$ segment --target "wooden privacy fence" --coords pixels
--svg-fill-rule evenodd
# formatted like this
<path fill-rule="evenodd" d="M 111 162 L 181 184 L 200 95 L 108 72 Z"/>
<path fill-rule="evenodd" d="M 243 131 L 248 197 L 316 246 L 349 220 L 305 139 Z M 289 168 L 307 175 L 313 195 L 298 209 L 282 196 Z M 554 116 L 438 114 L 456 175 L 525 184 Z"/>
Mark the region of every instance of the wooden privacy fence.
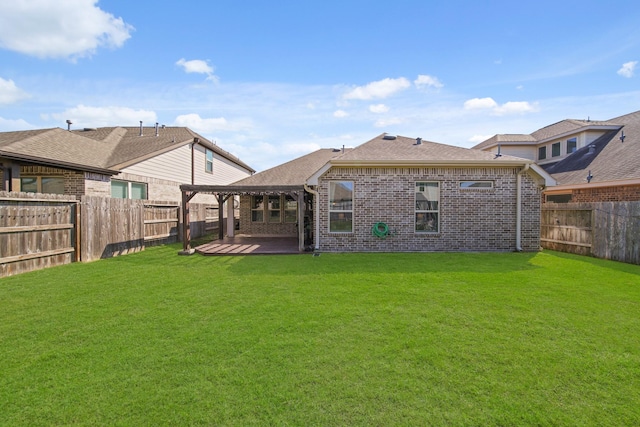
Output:
<path fill-rule="evenodd" d="M 541 215 L 541 243 L 543 248 L 613 260 L 636 264 L 640 264 L 640 202 L 601 202 L 597 203 L 571 203 L 565 204 L 547 203 L 543 204 Z"/>
<path fill-rule="evenodd" d="M 118 199 L 93 196 L 82 196 L 80 202 L 73 196 L 0 192 L 0 277 L 78 261 L 90 261 L 144 250 L 145 246 L 177 242 L 181 237 L 181 206 L 175 202 Z M 209 233 L 217 228 L 217 206 L 201 204 L 192 204 L 190 209 L 191 229 L 192 236 L 199 237 Z"/>
<path fill-rule="evenodd" d="M 80 259 L 78 237 L 79 213 L 78 202 L 74 196 L 64 196 L 48 194 L 14 193 L 0 192 L 0 277 L 69 263 Z"/>

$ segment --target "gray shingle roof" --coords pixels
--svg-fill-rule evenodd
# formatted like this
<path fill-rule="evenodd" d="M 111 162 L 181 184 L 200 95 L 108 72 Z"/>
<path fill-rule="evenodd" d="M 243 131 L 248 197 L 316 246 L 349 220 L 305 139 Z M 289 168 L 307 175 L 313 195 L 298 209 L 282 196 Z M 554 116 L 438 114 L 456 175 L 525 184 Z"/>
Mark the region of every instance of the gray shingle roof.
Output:
<path fill-rule="evenodd" d="M 537 141 L 533 136 L 526 134 L 497 134 L 492 137 L 480 143 L 473 147 L 475 149 L 482 149 L 487 147 L 491 147 L 498 144 L 502 144 L 517 143 L 519 146 L 523 143 L 531 143 L 535 144 Z"/>
<path fill-rule="evenodd" d="M 610 129 L 621 126 L 614 119 L 606 121 L 580 120 L 574 119 L 566 119 L 556 123 L 546 126 L 535 131 L 531 134 L 498 134 L 472 147 L 474 149 L 483 149 L 495 146 L 498 144 L 513 145 L 529 145 L 529 143 L 534 145 L 550 139 L 556 138 L 566 134 L 579 132 L 588 129 Z"/>
<path fill-rule="evenodd" d="M 260 172 L 236 182 L 230 185 L 257 186 L 302 185 L 314 173 L 331 160 L 342 155 L 342 150 L 326 149 L 321 149 L 314 152 L 261 172 Z"/>
<path fill-rule="evenodd" d="M 640 179 L 640 111 L 629 114 L 612 119 L 605 123 L 615 123 L 623 127 L 621 129 L 609 131 L 593 142 L 595 152 L 589 155 L 589 147 L 584 147 L 561 161 L 545 168 L 558 181 L 558 185 L 579 184 L 587 184 L 586 177 L 590 169 L 593 178 L 590 183 L 614 181 L 632 179 Z M 625 136 L 624 143 L 619 139 L 622 131 Z"/>
<path fill-rule="evenodd" d="M 10 155 L 24 160 L 39 161 L 85 170 L 106 170 L 116 171 L 121 168 L 161 153 L 177 148 L 198 138 L 201 144 L 234 163 L 253 172 L 253 169 L 236 157 L 225 151 L 198 134 L 185 127 L 167 127 L 158 129 L 158 137 L 154 128 L 143 128 L 143 136 L 140 136 L 140 127 L 107 127 L 104 128 L 68 131 L 60 128 L 0 133 L 0 155 Z"/>
<path fill-rule="evenodd" d="M 430 162 L 436 163 L 477 162 L 494 162 L 521 161 L 528 164 L 528 160 L 506 155 L 496 158 L 495 154 L 490 152 L 454 146 L 422 140 L 420 144 L 417 144 L 417 138 L 398 136 L 393 139 L 385 139 L 384 133 L 346 153 L 333 163 L 364 162 L 399 162 L 403 163 L 412 162 L 428 164 Z"/>

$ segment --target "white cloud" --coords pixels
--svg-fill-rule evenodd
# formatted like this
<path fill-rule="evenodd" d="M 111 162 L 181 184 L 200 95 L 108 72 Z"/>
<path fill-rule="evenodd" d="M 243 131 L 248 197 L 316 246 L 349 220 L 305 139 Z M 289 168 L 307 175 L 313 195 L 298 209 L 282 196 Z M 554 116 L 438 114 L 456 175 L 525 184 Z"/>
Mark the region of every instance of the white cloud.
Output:
<path fill-rule="evenodd" d="M 434 88 L 441 88 L 445 85 L 440 82 L 438 78 L 433 76 L 425 75 L 419 75 L 417 79 L 413 83 L 420 89 L 433 87 Z"/>
<path fill-rule="evenodd" d="M 140 120 L 148 124 L 155 124 L 157 117 L 155 112 L 146 110 L 135 110 L 131 108 L 114 106 L 102 107 L 93 107 L 82 105 L 68 109 L 61 113 L 55 113 L 51 114 L 52 118 L 64 124 L 65 120 L 69 119 L 73 122 L 75 127 L 81 128 L 86 127 L 130 126 L 137 126 Z"/>
<path fill-rule="evenodd" d="M 495 108 L 499 105 L 491 98 L 488 97 L 484 98 L 475 98 L 468 100 L 464 102 L 464 109 L 468 110 L 491 109 Z"/>
<path fill-rule="evenodd" d="M 334 117 L 339 118 L 343 118 L 349 116 L 349 113 L 343 110 L 336 110 L 333 114 Z"/>
<path fill-rule="evenodd" d="M 96 6 L 97 0 L 68 0 L 48 1 L 13 0 L 0 2 L 0 47 L 40 58 L 74 58 L 90 56 L 100 47 L 119 48 L 129 39 L 134 28 L 129 24 Z"/>
<path fill-rule="evenodd" d="M 408 88 L 412 85 L 406 78 L 402 77 L 397 79 L 386 78 L 379 81 L 372 82 L 364 86 L 359 86 L 354 88 L 343 95 L 344 100 L 345 99 L 367 100 L 381 98 L 386 98 L 398 92 Z"/>
<path fill-rule="evenodd" d="M 36 127 L 32 125 L 26 121 L 22 119 L 6 119 L 0 116 L 0 128 L 4 131 L 12 131 L 32 129 Z"/>
<path fill-rule="evenodd" d="M 251 125 L 238 122 L 230 122 L 223 117 L 213 118 L 203 118 L 198 114 L 193 113 L 191 114 L 181 115 L 175 118 L 175 125 L 188 127 L 196 132 L 204 134 L 222 131 L 237 131 L 249 128 Z"/>
<path fill-rule="evenodd" d="M 384 113 L 389 111 L 389 107 L 384 104 L 376 104 L 374 105 L 370 105 L 369 107 L 369 111 L 375 113 Z"/>
<path fill-rule="evenodd" d="M 0 77 L 0 105 L 5 104 L 12 104 L 21 100 L 29 97 L 30 96 L 16 86 L 13 80 L 6 80 Z"/>
<path fill-rule="evenodd" d="M 470 142 L 476 143 L 476 144 L 484 141 L 490 138 L 495 135 L 476 135 L 478 134 L 474 135 L 470 138 L 467 140 Z"/>
<path fill-rule="evenodd" d="M 387 127 L 404 123 L 403 119 L 399 118 L 395 117 L 397 118 L 378 119 L 374 124 L 374 126 L 378 128 Z"/>
<path fill-rule="evenodd" d="M 213 74 L 215 69 L 209 65 L 207 61 L 203 60 L 190 60 L 188 61 L 182 58 L 175 63 L 182 68 L 187 73 L 207 74 L 207 80 L 218 82 L 218 77 Z"/>
<path fill-rule="evenodd" d="M 530 113 L 538 111 L 538 107 L 537 103 L 531 103 L 524 101 L 520 101 L 516 102 L 512 101 L 499 105 L 496 101 L 489 97 L 484 98 L 474 98 L 464 102 L 464 110 L 490 110 L 492 114 L 500 116 L 504 115 Z"/>
<path fill-rule="evenodd" d="M 638 63 L 638 61 L 631 61 L 623 64 L 621 68 L 616 73 L 624 77 L 629 78 L 633 77 L 635 72 L 635 69 Z"/>
<path fill-rule="evenodd" d="M 532 104 L 523 100 L 522 102 L 508 102 L 494 109 L 494 114 L 498 115 L 519 114 L 534 112 L 538 111 L 538 107 L 536 103 Z"/>

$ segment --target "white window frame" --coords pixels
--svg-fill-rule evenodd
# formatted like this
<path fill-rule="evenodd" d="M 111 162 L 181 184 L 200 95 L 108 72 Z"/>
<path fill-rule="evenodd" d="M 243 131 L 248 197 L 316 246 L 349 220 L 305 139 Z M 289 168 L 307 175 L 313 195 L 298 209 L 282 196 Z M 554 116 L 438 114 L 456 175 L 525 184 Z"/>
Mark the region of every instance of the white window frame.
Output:
<path fill-rule="evenodd" d="M 124 183 L 127 184 L 126 189 L 126 197 L 123 199 L 132 199 L 132 188 L 134 184 L 144 186 L 144 198 L 136 198 L 136 200 L 148 200 L 149 195 L 148 194 L 148 183 L 128 181 L 119 179 L 112 179 L 110 184 L 112 186 L 114 182 Z M 113 199 L 113 192 L 111 192 L 111 196 Z"/>
<path fill-rule="evenodd" d="M 436 234 L 440 233 L 440 210 L 439 212 L 440 204 L 440 191 L 441 187 L 439 181 L 416 181 L 414 189 L 414 206 L 415 210 L 414 217 L 414 232 L 417 234 Z M 421 209 L 418 203 L 418 194 L 424 192 L 424 190 L 418 191 L 422 183 L 423 185 L 433 187 L 433 183 L 437 189 L 437 200 L 427 200 L 431 203 L 435 202 L 436 204 L 435 210 L 431 205 L 429 209 Z M 435 226 L 435 230 L 418 230 L 418 215 L 428 215 L 430 214 L 436 216 Z"/>
<path fill-rule="evenodd" d="M 354 233 L 354 208 L 353 210 L 354 203 L 355 187 L 353 181 L 343 180 L 338 181 L 329 181 L 328 214 L 328 229 L 329 233 L 344 234 Z M 341 184 L 350 187 L 351 197 L 350 209 L 347 209 L 343 206 L 339 206 L 334 199 L 335 188 Z M 346 218 L 350 216 L 351 225 L 349 230 L 332 230 L 332 214 L 337 214 L 338 217 L 343 216 Z"/>
<path fill-rule="evenodd" d="M 213 174 L 214 153 L 213 151 L 205 148 L 205 173 Z"/>
<path fill-rule="evenodd" d="M 475 190 L 473 191 L 484 190 L 492 190 L 494 187 L 494 182 L 489 180 L 467 180 L 463 181 L 459 181 L 459 186 L 460 190 L 466 191 Z"/>

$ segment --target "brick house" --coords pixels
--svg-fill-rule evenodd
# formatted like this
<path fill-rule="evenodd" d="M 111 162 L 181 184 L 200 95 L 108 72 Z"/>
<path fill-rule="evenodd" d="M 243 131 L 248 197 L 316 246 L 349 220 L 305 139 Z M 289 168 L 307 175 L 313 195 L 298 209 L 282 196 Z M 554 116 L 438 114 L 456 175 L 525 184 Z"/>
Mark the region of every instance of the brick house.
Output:
<path fill-rule="evenodd" d="M 549 185 L 555 185 L 553 179 L 531 160 L 424 141 L 412 138 L 383 134 L 353 149 L 343 150 L 320 150 L 226 186 L 211 187 L 183 186 L 183 191 L 207 191 L 222 195 L 241 194 L 239 234 L 282 236 L 299 236 L 301 250 L 304 243 L 320 251 L 335 252 L 510 251 L 514 250 L 537 251 L 540 247 L 540 203 L 542 190 Z"/>
<path fill-rule="evenodd" d="M 180 184 L 226 184 L 250 175 L 255 171 L 239 159 L 187 128 L 158 126 L 144 128 L 141 123 L 140 127 L 125 127 L 87 128 L 80 130 L 65 130 L 58 128 L 8 132 L 0 132 L 0 190 L 60 194 L 80 196 L 86 195 L 125 198 L 147 199 L 177 202 L 181 200 Z"/>
<path fill-rule="evenodd" d="M 499 134 L 475 146 L 474 148 L 496 153 L 515 155 L 533 160 L 557 181 L 558 186 L 547 188 L 543 193 L 543 201 L 562 203 L 581 202 L 640 201 L 640 111 L 603 121 L 581 120 L 567 119 L 540 129 L 530 134 Z"/>

